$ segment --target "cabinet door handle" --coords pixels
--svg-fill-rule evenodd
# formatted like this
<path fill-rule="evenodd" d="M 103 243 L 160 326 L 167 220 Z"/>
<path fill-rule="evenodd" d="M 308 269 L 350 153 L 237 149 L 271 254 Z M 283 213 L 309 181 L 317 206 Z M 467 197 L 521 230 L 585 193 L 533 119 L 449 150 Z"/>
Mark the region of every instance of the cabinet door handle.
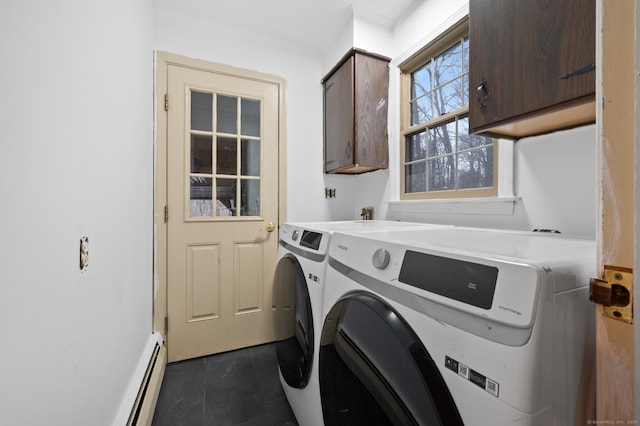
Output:
<path fill-rule="evenodd" d="M 488 98 L 488 93 L 486 85 L 487 81 L 483 78 L 481 78 L 479 85 L 477 89 L 477 98 L 480 110 L 482 113 L 486 108 L 486 102 Z"/>
<path fill-rule="evenodd" d="M 564 74 L 559 77 L 559 80 L 566 79 L 570 77 L 578 75 L 587 73 L 592 71 L 595 70 L 595 63 L 591 63 Z"/>

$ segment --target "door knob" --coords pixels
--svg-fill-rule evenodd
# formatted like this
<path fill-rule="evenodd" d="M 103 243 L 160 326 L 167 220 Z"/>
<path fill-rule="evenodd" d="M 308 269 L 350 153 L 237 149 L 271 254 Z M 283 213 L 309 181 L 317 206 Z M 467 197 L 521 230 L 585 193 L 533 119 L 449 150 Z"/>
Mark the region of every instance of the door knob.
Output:
<path fill-rule="evenodd" d="M 266 226 L 266 231 L 269 232 L 273 232 L 275 230 L 276 226 L 271 222 L 269 222 Z"/>

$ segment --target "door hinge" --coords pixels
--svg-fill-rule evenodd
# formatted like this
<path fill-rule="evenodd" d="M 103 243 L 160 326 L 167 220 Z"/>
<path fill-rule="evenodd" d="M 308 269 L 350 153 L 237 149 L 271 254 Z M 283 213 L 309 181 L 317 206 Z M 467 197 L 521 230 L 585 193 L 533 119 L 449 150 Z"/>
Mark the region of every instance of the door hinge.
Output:
<path fill-rule="evenodd" d="M 165 205 L 164 208 L 164 222 L 167 223 L 168 223 L 169 217 L 169 212 L 168 205 Z"/>
<path fill-rule="evenodd" d="M 164 95 L 164 107 L 165 111 L 169 111 L 169 97 L 168 93 Z"/>
<path fill-rule="evenodd" d="M 168 334 L 168 330 L 169 326 L 168 316 L 165 316 L 164 321 L 164 329 L 165 339 Z"/>
<path fill-rule="evenodd" d="M 633 270 L 626 268 L 605 265 L 604 270 L 604 277 L 601 279 L 595 278 L 591 278 L 589 288 L 589 299 L 594 303 L 603 305 L 603 314 L 607 317 L 628 323 L 633 323 Z"/>

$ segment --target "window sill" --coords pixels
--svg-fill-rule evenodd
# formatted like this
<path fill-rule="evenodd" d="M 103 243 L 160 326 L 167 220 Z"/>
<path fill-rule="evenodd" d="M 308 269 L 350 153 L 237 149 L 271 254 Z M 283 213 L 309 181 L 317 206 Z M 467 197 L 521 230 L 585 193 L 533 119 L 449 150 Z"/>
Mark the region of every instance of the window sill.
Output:
<path fill-rule="evenodd" d="M 421 213 L 444 214 L 452 214 L 493 215 L 500 215 L 509 216 L 513 215 L 516 203 L 520 197 L 492 197 L 490 198 L 447 199 L 416 200 L 388 201 L 389 213 Z"/>

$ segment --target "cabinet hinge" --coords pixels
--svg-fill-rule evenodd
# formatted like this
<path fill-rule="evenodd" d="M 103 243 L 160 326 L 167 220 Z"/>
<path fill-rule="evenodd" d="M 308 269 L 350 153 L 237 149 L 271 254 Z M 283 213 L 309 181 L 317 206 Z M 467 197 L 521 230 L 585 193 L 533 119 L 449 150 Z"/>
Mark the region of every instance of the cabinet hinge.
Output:
<path fill-rule="evenodd" d="M 164 222 L 167 223 L 168 223 L 169 217 L 169 212 L 168 205 L 165 205 L 164 208 Z"/>
<path fill-rule="evenodd" d="M 164 329 L 165 339 L 168 334 L 168 330 L 169 326 L 168 316 L 165 316 L 164 321 Z"/>
<path fill-rule="evenodd" d="M 164 95 L 164 107 L 165 111 L 169 111 L 169 97 L 168 93 Z"/>

